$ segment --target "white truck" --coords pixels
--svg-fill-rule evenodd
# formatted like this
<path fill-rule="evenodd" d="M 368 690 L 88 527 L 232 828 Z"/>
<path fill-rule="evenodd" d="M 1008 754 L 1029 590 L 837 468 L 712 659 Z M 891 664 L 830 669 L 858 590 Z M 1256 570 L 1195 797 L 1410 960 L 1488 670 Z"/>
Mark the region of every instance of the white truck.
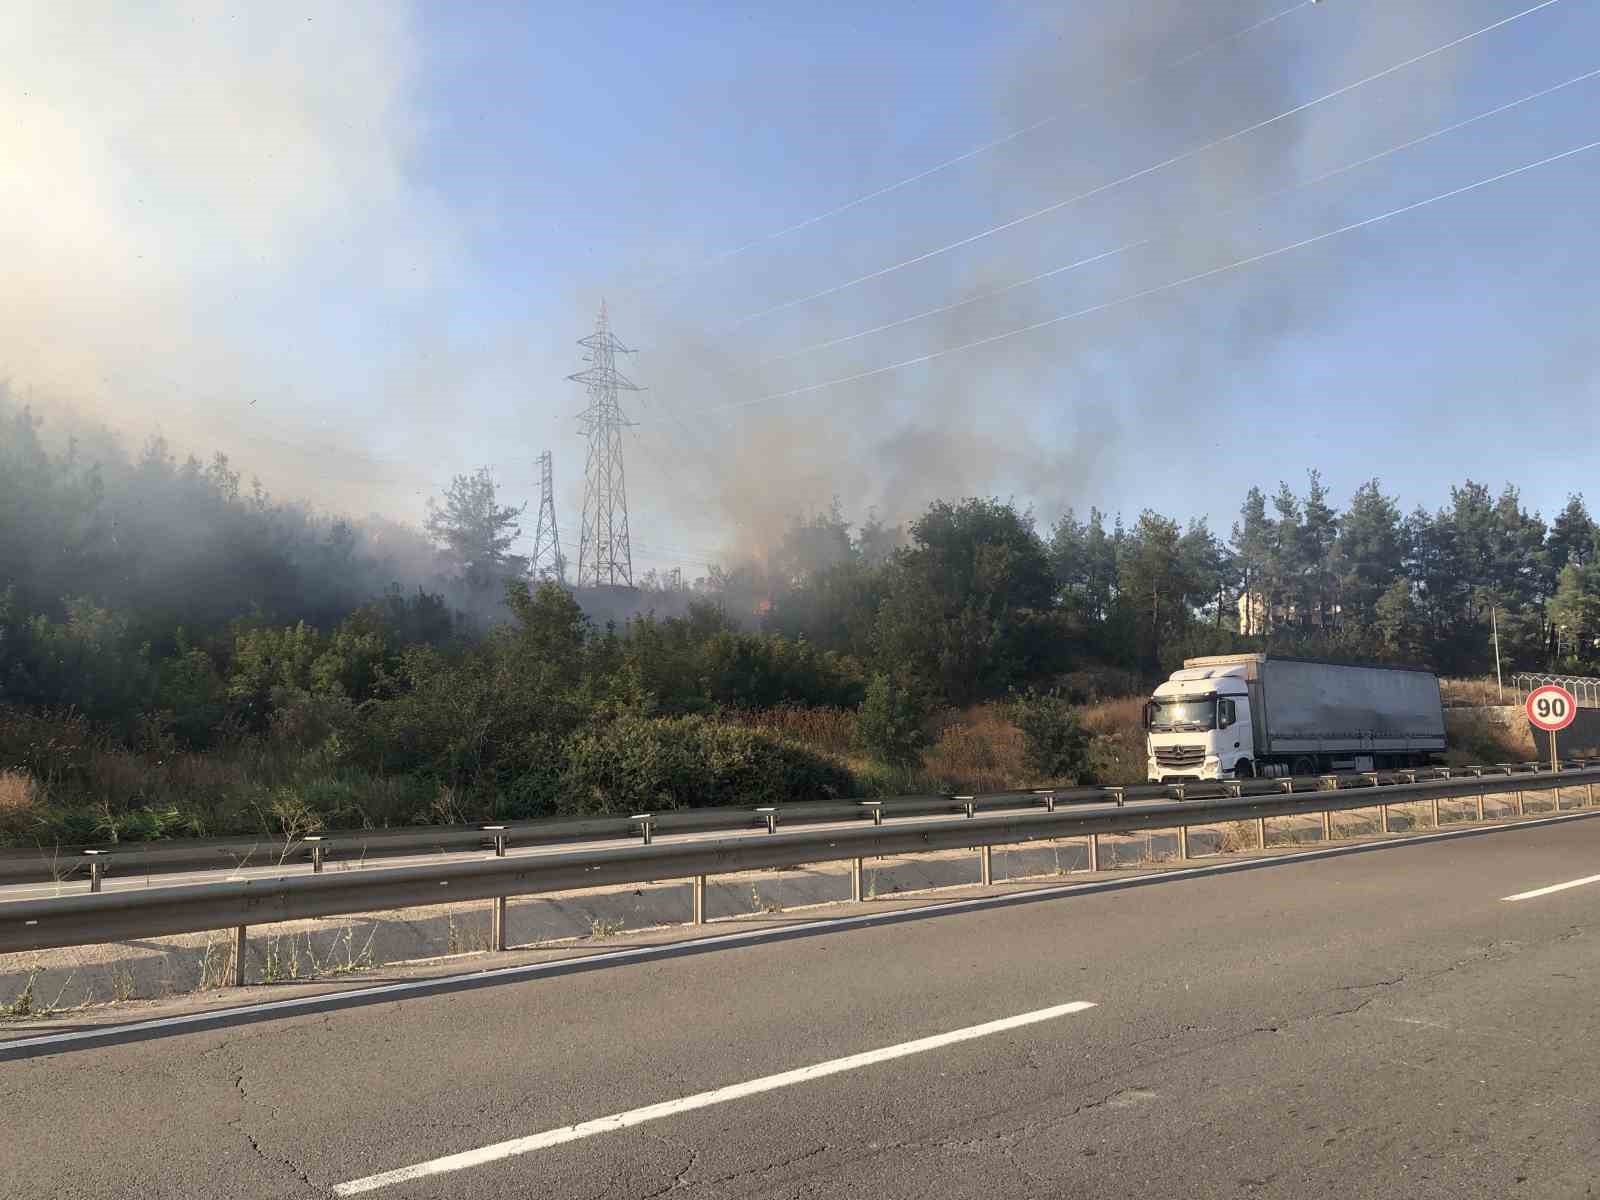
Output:
<path fill-rule="evenodd" d="M 1157 688 L 1144 710 L 1148 779 L 1153 782 L 1320 774 L 1338 770 L 1365 771 L 1426 764 L 1446 749 L 1443 714 L 1437 677 L 1427 670 L 1350 665 L 1253 653 L 1190 659 Z"/>

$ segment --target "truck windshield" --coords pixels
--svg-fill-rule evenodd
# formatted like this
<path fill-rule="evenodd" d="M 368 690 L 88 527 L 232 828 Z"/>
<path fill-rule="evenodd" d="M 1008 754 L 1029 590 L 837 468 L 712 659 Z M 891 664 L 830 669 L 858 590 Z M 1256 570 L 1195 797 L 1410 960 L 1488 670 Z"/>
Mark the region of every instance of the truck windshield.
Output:
<path fill-rule="evenodd" d="M 1215 727 L 1216 703 L 1214 698 L 1187 700 L 1157 698 L 1152 703 L 1150 728 L 1161 730 L 1209 730 Z"/>

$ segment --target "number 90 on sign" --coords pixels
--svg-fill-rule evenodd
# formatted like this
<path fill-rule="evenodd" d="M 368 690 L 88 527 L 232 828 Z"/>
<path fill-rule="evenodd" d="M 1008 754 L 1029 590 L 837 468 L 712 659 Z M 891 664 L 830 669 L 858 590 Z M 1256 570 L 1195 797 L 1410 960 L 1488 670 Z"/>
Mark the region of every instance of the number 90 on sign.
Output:
<path fill-rule="evenodd" d="M 1556 685 L 1546 685 L 1533 691 L 1526 701 L 1525 710 L 1531 724 L 1540 730 L 1554 732 L 1567 728 L 1576 717 L 1576 701 L 1572 694 L 1565 689 Z"/>

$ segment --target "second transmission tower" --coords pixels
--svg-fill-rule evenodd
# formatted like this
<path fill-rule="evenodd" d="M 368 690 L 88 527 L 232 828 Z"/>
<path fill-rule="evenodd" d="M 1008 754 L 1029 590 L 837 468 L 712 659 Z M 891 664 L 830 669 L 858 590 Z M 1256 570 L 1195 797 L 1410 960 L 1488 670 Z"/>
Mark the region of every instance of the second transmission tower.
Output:
<path fill-rule="evenodd" d="M 567 378 L 586 384 L 589 404 L 580 416 L 588 442 L 584 504 L 577 585 L 582 586 L 632 586 L 631 552 L 622 447 L 622 430 L 632 424 L 619 409 L 617 392 L 641 390 L 615 367 L 615 355 L 632 353 L 610 332 L 606 308 L 602 301 L 595 332 L 578 342 L 588 350 L 585 359 L 591 366 Z"/>
<path fill-rule="evenodd" d="M 534 550 L 531 563 L 531 573 L 536 580 L 553 580 L 564 584 L 566 580 L 564 555 L 560 543 L 555 514 L 552 460 L 551 452 L 547 450 L 539 456 L 541 502 L 538 517 Z"/>

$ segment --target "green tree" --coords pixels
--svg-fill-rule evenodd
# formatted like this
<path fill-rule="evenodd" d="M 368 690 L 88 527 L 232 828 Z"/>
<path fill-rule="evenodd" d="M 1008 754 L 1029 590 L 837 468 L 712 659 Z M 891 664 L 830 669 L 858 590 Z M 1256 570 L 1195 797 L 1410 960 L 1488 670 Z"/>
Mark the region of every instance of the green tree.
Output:
<path fill-rule="evenodd" d="M 911 528 L 912 546 L 900 553 L 877 619 L 876 650 L 881 667 L 903 673 L 930 692 L 957 704 L 1000 692 L 1029 673 L 1027 615 L 1053 608 L 1056 585 L 1045 548 L 1030 515 L 997 500 L 968 499 L 958 503 L 936 502 Z"/>
<path fill-rule="evenodd" d="M 1579 494 L 1570 496 L 1566 505 L 1551 525 L 1547 546 L 1549 569 L 1558 575 L 1569 563 L 1582 567 L 1594 561 L 1600 532 L 1587 510 L 1583 497 Z"/>
<path fill-rule="evenodd" d="M 926 739 L 923 727 L 927 714 L 926 706 L 914 691 L 898 683 L 886 672 L 878 672 L 869 680 L 858 714 L 858 737 L 865 748 L 891 766 L 900 767 L 912 766 L 919 762 Z"/>
<path fill-rule="evenodd" d="M 1273 524 L 1266 511 L 1266 497 L 1259 487 L 1251 486 L 1241 507 L 1240 519 L 1233 524 L 1230 542 L 1244 606 L 1240 632 L 1252 636 L 1261 636 L 1270 624 L 1269 596 L 1271 591 L 1269 580 L 1269 565 L 1276 536 Z"/>
<path fill-rule="evenodd" d="M 1573 657 L 1579 661 L 1593 661 L 1600 641 L 1600 564 L 1581 565 L 1570 561 L 1561 571 L 1556 591 L 1549 604 L 1549 620 L 1561 635 L 1561 645 L 1572 647 Z"/>
<path fill-rule="evenodd" d="M 1146 509 L 1122 545 L 1119 566 L 1119 597 L 1130 613 L 1136 632 L 1140 665 L 1146 672 L 1155 673 L 1162 667 L 1164 648 L 1177 643 L 1191 620 L 1190 602 L 1208 588 L 1189 573 L 1191 563 L 1183 551 L 1183 534 L 1175 521 Z"/>
<path fill-rule="evenodd" d="M 1083 781 L 1087 776 L 1090 739 L 1079 720 L 1075 709 L 1066 698 L 1052 694 L 1043 694 L 1030 690 L 1011 705 L 1011 718 L 1023 735 L 1025 763 L 1041 783 L 1060 780 Z"/>
<path fill-rule="evenodd" d="M 1422 648 L 1422 631 L 1419 626 L 1410 583 L 1403 579 L 1397 579 L 1387 588 L 1374 604 L 1374 621 L 1384 653 L 1398 663 L 1417 662 Z"/>
<path fill-rule="evenodd" d="M 425 531 L 441 549 L 453 573 L 471 592 L 500 594 L 508 581 L 527 576 L 528 558 L 509 552 L 521 531 L 518 519 L 526 507 L 500 505 L 497 496 L 497 487 L 487 466 L 469 475 L 455 475 L 442 500 L 429 498 Z"/>
<path fill-rule="evenodd" d="M 1337 570 L 1337 587 L 1343 625 L 1369 626 L 1375 618 L 1377 602 L 1404 572 L 1406 545 L 1398 502 L 1383 493 L 1379 481 L 1373 478 L 1358 488 L 1341 520 L 1334 558 Z"/>

